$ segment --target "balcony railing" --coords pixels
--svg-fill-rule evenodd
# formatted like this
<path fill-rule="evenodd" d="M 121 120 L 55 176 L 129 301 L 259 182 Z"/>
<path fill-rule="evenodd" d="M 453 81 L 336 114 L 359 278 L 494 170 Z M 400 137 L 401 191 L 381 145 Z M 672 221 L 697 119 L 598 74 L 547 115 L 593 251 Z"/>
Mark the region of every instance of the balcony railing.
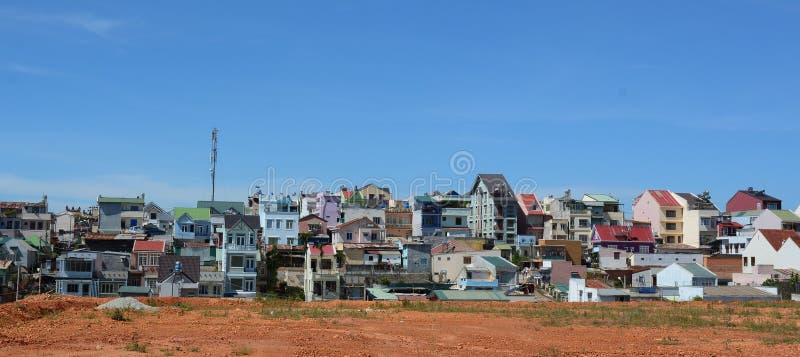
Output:
<path fill-rule="evenodd" d="M 495 288 L 499 286 L 499 281 L 496 279 L 492 280 L 488 280 L 470 279 L 463 278 L 459 280 L 459 285 L 467 287 L 486 288 Z"/>
<path fill-rule="evenodd" d="M 228 250 L 242 251 L 253 250 L 253 251 L 257 250 L 257 246 L 255 245 L 241 245 L 233 243 L 227 243 L 224 247 Z"/>

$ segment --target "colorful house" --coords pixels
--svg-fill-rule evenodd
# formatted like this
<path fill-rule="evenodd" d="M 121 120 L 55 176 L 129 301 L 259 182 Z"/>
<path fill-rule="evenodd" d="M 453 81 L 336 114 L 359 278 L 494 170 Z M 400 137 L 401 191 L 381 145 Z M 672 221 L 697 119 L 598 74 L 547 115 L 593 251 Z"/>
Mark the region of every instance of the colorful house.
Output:
<path fill-rule="evenodd" d="M 683 236 L 683 220 L 684 210 L 682 206 L 671 192 L 667 190 L 647 190 L 642 194 L 634 199 L 633 210 L 634 220 L 644 222 L 649 222 L 655 236 L 662 239 L 665 243 L 672 244 L 676 243 L 680 244 L 684 243 Z"/>
<path fill-rule="evenodd" d="M 174 235 L 175 239 L 199 241 L 204 242 L 208 242 L 211 235 L 211 214 L 209 208 L 197 208 L 177 207 L 173 209 L 174 223 Z"/>
<path fill-rule="evenodd" d="M 655 251 L 655 239 L 651 231 L 648 227 L 638 226 L 619 226 L 595 225 L 592 234 L 592 245 L 596 247 L 601 247 L 613 249 L 620 249 L 627 252 L 648 254 Z"/>
<path fill-rule="evenodd" d="M 752 210 L 761 210 L 765 209 L 778 210 L 782 209 L 781 206 L 781 200 L 765 193 L 765 190 L 754 190 L 752 186 L 747 189 L 737 191 L 728 201 L 726 205 L 726 211 L 730 212 Z"/>

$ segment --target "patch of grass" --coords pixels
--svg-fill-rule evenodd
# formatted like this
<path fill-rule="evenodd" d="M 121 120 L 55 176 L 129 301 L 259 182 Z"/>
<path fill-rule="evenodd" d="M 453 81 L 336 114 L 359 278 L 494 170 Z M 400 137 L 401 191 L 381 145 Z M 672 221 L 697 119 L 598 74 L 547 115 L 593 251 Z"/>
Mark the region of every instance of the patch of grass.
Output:
<path fill-rule="evenodd" d="M 658 344 L 663 345 L 676 345 L 680 344 L 680 341 L 670 336 L 666 336 L 664 337 L 658 341 Z"/>
<path fill-rule="evenodd" d="M 800 344 L 800 337 L 768 337 L 770 338 L 766 338 L 762 339 L 762 343 L 766 345 L 789 344 Z"/>
<path fill-rule="evenodd" d="M 96 314 L 93 312 L 83 315 L 84 318 L 87 319 L 91 320 L 96 318 Z"/>
<path fill-rule="evenodd" d="M 233 350 L 233 354 L 237 356 L 241 356 L 250 355 L 253 353 L 253 349 L 247 346 L 241 346 Z"/>
<path fill-rule="evenodd" d="M 189 348 L 189 350 L 190 352 L 195 353 L 200 352 L 200 348 L 196 346 Z"/>
<path fill-rule="evenodd" d="M 194 308 L 192 306 L 183 302 L 180 301 L 176 303 L 172 306 L 176 307 L 185 312 L 186 311 L 190 311 Z"/>
<path fill-rule="evenodd" d="M 125 346 L 125 350 L 130 351 L 142 353 L 146 353 L 146 345 L 140 343 L 136 340 L 132 340 L 130 343 Z"/>
<path fill-rule="evenodd" d="M 200 314 L 204 317 L 216 317 L 218 318 L 223 317 L 227 317 L 228 315 L 228 311 L 222 311 L 202 310 L 204 311 Z"/>
<path fill-rule="evenodd" d="M 115 321 L 119 321 L 126 322 L 131 320 L 129 318 L 125 316 L 125 313 L 123 309 L 113 309 L 109 314 L 110 318 Z"/>
<path fill-rule="evenodd" d="M 59 311 L 55 311 L 47 313 L 43 316 L 49 319 L 54 320 L 58 318 L 60 316 L 61 312 Z"/>
<path fill-rule="evenodd" d="M 161 349 L 160 351 L 166 356 L 174 356 L 175 352 L 169 349 Z"/>

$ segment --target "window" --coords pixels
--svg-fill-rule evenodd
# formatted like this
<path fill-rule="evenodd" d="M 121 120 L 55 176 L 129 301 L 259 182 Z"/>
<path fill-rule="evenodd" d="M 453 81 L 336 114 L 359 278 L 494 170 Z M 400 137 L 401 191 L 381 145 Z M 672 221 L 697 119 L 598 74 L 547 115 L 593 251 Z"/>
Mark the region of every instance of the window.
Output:
<path fill-rule="evenodd" d="M 245 280 L 244 289 L 246 291 L 253 291 L 255 290 L 254 285 L 254 280 Z"/>
<path fill-rule="evenodd" d="M 370 262 L 374 261 L 374 258 L 376 258 L 372 255 L 368 255 L 368 261 Z"/>
<path fill-rule="evenodd" d="M 208 295 L 208 285 L 202 284 L 203 285 L 199 285 L 199 295 Z"/>
<path fill-rule="evenodd" d="M 613 254 L 614 260 L 619 260 L 620 258 L 620 252 L 614 252 Z"/>
<path fill-rule="evenodd" d="M 255 269 L 255 258 L 253 257 L 247 257 L 245 260 L 245 269 Z"/>
<path fill-rule="evenodd" d="M 269 244 L 272 245 L 277 245 L 279 240 L 279 238 L 277 237 L 269 237 L 268 240 Z"/>
<path fill-rule="evenodd" d="M 275 228 L 277 229 L 281 229 L 281 220 L 275 220 Z"/>
<path fill-rule="evenodd" d="M 100 293 L 103 294 L 112 294 L 116 292 L 115 285 L 114 283 L 101 283 L 100 286 Z"/>
<path fill-rule="evenodd" d="M 236 245 L 242 246 L 245 245 L 245 241 L 246 239 L 244 234 L 236 234 Z"/>
<path fill-rule="evenodd" d="M 213 291 L 213 295 L 221 295 L 221 287 L 218 285 L 214 285 L 212 291 Z"/>
<path fill-rule="evenodd" d="M 190 231 L 189 226 L 191 225 L 186 224 L 182 224 L 181 227 L 181 232 L 184 233 L 188 233 Z"/>
<path fill-rule="evenodd" d="M 583 228 L 587 228 L 588 226 L 588 220 L 584 219 L 580 219 L 579 222 L 579 227 Z"/>
<path fill-rule="evenodd" d="M 640 246 L 639 248 L 639 252 L 645 254 L 649 254 L 649 246 Z"/>
<path fill-rule="evenodd" d="M 267 229 L 271 229 L 273 226 L 273 220 L 269 219 L 267 219 L 266 222 L 266 227 Z"/>
<path fill-rule="evenodd" d="M 328 270 L 332 269 L 332 259 L 322 259 L 321 262 L 321 269 Z"/>
<path fill-rule="evenodd" d="M 66 260 L 66 271 L 73 272 L 92 272 L 92 262 L 84 260 Z"/>
<path fill-rule="evenodd" d="M 293 229 L 294 227 L 294 221 L 292 220 L 286 220 L 286 229 L 289 230 Z"/>
<path fill-rule="evenodd" d="M 150 214 L 150 219 L 152 220 L 156 220 L 157 218 L 157 213 L 154 212 Z"/>
<path fill-rule="evenodd" d="M 667 217 L 672 218 L 677 217 L 676 211 L 674 210 L 666 210 L 665 214 L 666 216 Z"/>
<path fill-rule="evenodd" d="M 587 300 L 591 300 L 592 298 L 592 292 L 587 292 Z"/>
<path fill-rule="evenodd" d="M 747 267 L 748 265 L 748 257 L 743 257 L 743 266 Z"/>
<path fill-rule="evenodd" d="M 287 238 L 287 244 L 290 245 L 294 245 L 295 243 L 295 239 L 293 238 Z"/>
<path fill-rule="evenodd" d="M 249 245 L 255 245 L 255 234 L 251 233 L 248 234 L 248 239 Z"/>
<path fill-rule="evenodd" d="M 750 263 L 753 268 L 754 267 L 756 266 L 756 261 L 754 256 L 749 258 L 751 259 Z"/>
<path fill-rule="evenodd" d="M 463 264 L 471 264 L 471 258 L 473 257 L 469 256 L 464 256 L 463 259 Z"/>
<path fill-rule="evenodd" d="M 381 223 L 382 225 L 382 221 L 381 217 L 373 217 L 372 219 L 374 224 L 380 225 Z"/>
<path fill-rule="evenodd" d="M 666 223 L 666 229 L 669 230 L 676 230 L 677 226 L 676 223 Z"/>
<path fill-rule="evenodd" d="M 239 278 L 234 278 L 230 279 L 230 289 L 233 290 L 242 290 L 243 283 L 243 279 Z"/>
<path fill-rule="evenodd" d="M 442 216 L 442 221 L 445 222 L 447 221 L 447 217 L 446 216 Z"/>
<path fill-rule="evenodd" d="M 84 296 L 88 296 L 89 294 L 90 288 L 89 284 L 82 284 L 82 295 Z"/>
<path fill-rule="evenodd" d="M 67 293 L 78 293 L 79 290 L 78 285 L 79 284 L 67 284 Z"/>
<path fill-rule="evenodd" d="M 588 242 L 588 235 L 582 234 L 578 236 L 582 242 Z"/>
<path fill-rule="evenodd" d="M 240 255 L 232 255 L 230 261 L 230 267 L 233 268 L 243 268 L 244 261 L 244 257 Z"/>
<path fill-rule="evenodd" d="M 462 217 L 456 217 L 455 220 L 456 223 L 455 224 L 460 226 L 461 225 L 463 224 L 463 220 Z"/>
<path fill-rule="evenodd" d="M 353 236 L 352 232 L 347 232 L 346 235 L 346 240 L 352 240 Z"/>
<path fill-rule="evenodd" d="M 147 264 L 147 255 L 141 254 L 140 253 L 138 257 L 139 265 L 140 266 L 146 266 Z"/>

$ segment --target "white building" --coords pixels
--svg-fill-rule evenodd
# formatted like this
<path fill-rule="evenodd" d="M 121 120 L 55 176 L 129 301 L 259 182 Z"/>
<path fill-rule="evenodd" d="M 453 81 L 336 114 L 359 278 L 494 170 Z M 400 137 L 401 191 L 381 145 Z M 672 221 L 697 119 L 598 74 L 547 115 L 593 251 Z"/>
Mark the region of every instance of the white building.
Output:
<path fill-rule="evenodd" d="M 263 198 L 260 202 L 259 214 L 261 227 L 263 231 L 263 243 L 270 245 L 293 245 L 297 244 L 299 215 L 297 202 L 287 197 L 270 197 L 268 198 Z"/>
<path fill-rule="evenodd" d="M 792 230 L 764 229 L 759 229 L 742 252 L 742 273 L 747 274 L 752 274 L 754 265 L 770 265 L 777 269 L 800 269 L 800 234 Z"/>
<path fill-rule="evenodd" d="M 650 254 L 634 254 L 630 259 L 630 266 L 649 266 L 666 267 L 673 263 L 695 263 L 701 265 L 703 264 L 703 254 L 683 253 L 654 253 Z"/>
<path fill-rule="evenodd" d="M 657 286 L 662 287 L 702 286 L 717 286 L 717 277 L 714 273 L 698 264 L 692 263 L 673 263 L 656 274 L 657 278 Z"/>

